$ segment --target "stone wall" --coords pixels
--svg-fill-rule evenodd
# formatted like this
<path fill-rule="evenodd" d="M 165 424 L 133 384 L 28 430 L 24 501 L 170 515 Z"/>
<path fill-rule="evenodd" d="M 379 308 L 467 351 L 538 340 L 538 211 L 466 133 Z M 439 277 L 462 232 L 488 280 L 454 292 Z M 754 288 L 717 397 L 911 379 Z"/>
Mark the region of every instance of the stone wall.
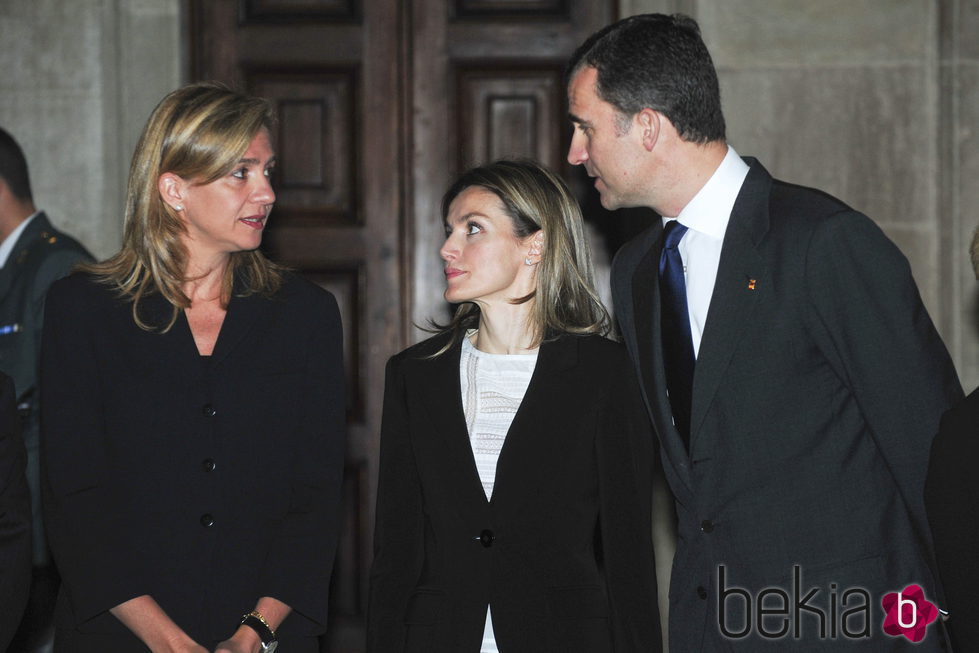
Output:
<path fill-rule="evenodd" d="M 3 0 L 0 4 L 0 122 L 20 143 L 28 160 L 36 206 L 46 210 L 54 223 L 79 238 L 99 258 L 117 251 L 121 238 L 126 174 L 134 145 L 150 111 L 164 94 L 180 84 L 182 68 L 180 0 Z"/>
<path fill-rule="evenodd" d="M 936 170 L 938 189 L 937 221 L 941 227 L 941 240 L 938 245 L 937 283 L 943 314 L 943 334 L 955 361 L 964 387 L 967 392 L 979 385 L 979 285 L 967 252 L 972 236 L 979 224 L 979 129 L 979 29 L 979 0 L 942 0 L 938 25 L 940 30 L 938 83 L 939 87 L 938 159 Z"/>

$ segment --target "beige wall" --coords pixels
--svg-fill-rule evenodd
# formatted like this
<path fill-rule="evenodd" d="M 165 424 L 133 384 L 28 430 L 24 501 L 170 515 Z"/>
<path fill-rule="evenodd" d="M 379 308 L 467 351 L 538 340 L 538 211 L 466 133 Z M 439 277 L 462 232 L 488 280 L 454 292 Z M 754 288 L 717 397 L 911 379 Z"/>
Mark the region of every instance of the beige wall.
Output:
<path fill-rule="evenodd" d="M 939 159 L 937 168 L 939 200 L 938 207 L 939 222 L 942 226 L 942 240 L 939 247 L 938 283 L 947 326 L 944 335 L 957 365 L 964 388 L 969 391 L 979 384 L 979 283 L 970 265 L 967 249 L 979 221 L 979 121 L 979 22 L 979 0 L 946 0 L 941 3 L 940 28 L 941 32 L 938 149 Z"/>
<path fill-rule="evenodd" d="M 104 257 L 116 251 L 120 244 L 125 181 L 131 154 L 143 123 L 157 101 L 180 82 L 182 69 L 180 39 L 180 0 L 1 0 L 0 13 L 0 124 L 19 141 L 28 159 L 36 205 L 46 210 L 54 223 L 79 238 L 96 256 Z"/>

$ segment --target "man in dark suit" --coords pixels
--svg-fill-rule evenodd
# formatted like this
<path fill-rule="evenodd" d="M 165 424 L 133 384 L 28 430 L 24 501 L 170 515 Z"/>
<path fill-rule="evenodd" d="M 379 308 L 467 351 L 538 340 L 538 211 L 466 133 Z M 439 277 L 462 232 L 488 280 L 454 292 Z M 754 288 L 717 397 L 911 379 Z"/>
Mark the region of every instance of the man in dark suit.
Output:
<path fill-rule="evenodd" d="M 568 69 L 570 115 L 575 128 L 568 161 L 587 168 L 607 209 L 647 205 L 664 218 L 622 248 L 612 266 L 613 297 L 619 325 L 643 387 L 645 404 L 660 440 L 664 468 L 678 511 L 678 542 L 670 588 L 669 644 L 674 652 L 736 650 L 899 650 L 921 635 L 916 651 L 939 650 L 942 629 L 929 625 L 939 596 L 922 496 L 929 447 L 942 413 L 962 392 L 948 355 L 921 302 L 905 258 L 871 220 L 824 193 L 774 180 L 756 159 L 741 159 L 727 144 L 715 69 L 694 21 L 684 16 L 645 15 L 627 18 L 593 35 L 575 52 Z M 884 630 L 884 603 L 902 605 L 918 599 L 899 619 L 905 631 Z M 921 586 L 925 599 L 907 587 Z"/>
<path fill-rule="evenodd" d="M 5 651 L 15 631 L 27 600 L 30 585 L 31 535 L 30 497 L 25 476 L 26 455 L 20 434 L 14 399 L 13 383 L 8 377 L 0 372 L 0 651 Z"/>
<path fill-rule="evenodd" d="M 16 642 L 19 649 L 34 650 L 37 640 L 49 628 L 58 578 L 51 567 L 41 517 L 38 455 L 39 443 L 39 416 L 37 378 L 44 298 L 49 287 L 54 281 L 66 275 L 77 262 L 91 260 L 91 256 L 78 242 L 53 228 L 46 215 L 34 207 L 26 160 L 20 147 L 8 132 L 0 128 L 0 369 L 13 378 L 28 458 L 27 476 L 32 498 L 34 582 L 30 610 Z"/>
<path fill-rule="evenodd" d="M 925 502 L 933 535 L 938 569 L 944 585 L 949 614 L 948 621 L 952 641 L 956 651 L 970 651 L 979 647 L 979 557 L 976 553 L 976 544 L 979 540 L 979 485 L 976 478 L 976 469 L 979 458 L 979 388 L 943 416 L 939 432 L 932 445 L 925 491 Z M 972 265 L 979 280 L 979 229 L 974 235 L 971 247 Z"/>

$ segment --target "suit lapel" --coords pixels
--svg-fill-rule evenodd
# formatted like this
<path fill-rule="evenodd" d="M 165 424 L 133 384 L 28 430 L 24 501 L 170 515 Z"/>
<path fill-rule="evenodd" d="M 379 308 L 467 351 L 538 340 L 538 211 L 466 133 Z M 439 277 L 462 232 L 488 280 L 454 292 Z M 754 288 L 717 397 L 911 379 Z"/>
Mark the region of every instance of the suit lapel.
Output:
<path fill-rule="evenodd" d="M 0 301 L 4 300 L 10 290 L 14 275 L 12 273 L 15 263 L 13 259 L 13 251 L 10 257 L 4 266 L 0 270 Z"/>
<path fill-rule="evenodd" d="M 539 466 L 542 425 L 548 424 L 549 411 L 556 409 L 555 393 L 559 394 L 562 374 L 577 363 L 577 340 L 573 337 L 562 337 L 555 341 L 542 343 L 531 381 L 511 424 L 499 456 L 491 501 L 487 502 L 476 467 L 462 405 L 460 378 L 461 345 L 457 345 L 440 357 L 417 362 L 426 366 L 426 387 L 419 393 L 436 434 L 443 444 L 445 474 L 455 475 L 453 486 L 459 488 L 459 496 L 462 506 L 493 506 L 509 512 L 523 504 L 528 492 L 534 492 L 532 483 L 547 480 L 540 477 Z"/>
<path fill-rule="evenodd" d="M 434 436 L 440 439 L 443 445 L 442 452 L 445 462 L 445 473 L 456 477 L 452 485 L 458 489 L 463 506 L 486 506 L 487 502 L 475 463 L 462 404 L 460 376 L 461 343 L 457 343 L 447 352 L 433 359 L 419 360 L 416 364 L 427 368 L 422 376 L 426 381 L 424 388 L 416 388 L 434 428 Z"/>
<path fill-rule="evenodd" d="M 640 261 L 633 275 L 632 286 L 636 333 L 642 385 L 654 414 L 661 414 L 662 406 L 658 399 L 658 384 L 656 371 L 661 364 L 661 357 L 656 344 L 661 336 L 657 262 L 662 244 L 658 237 L 655 244 Z"/>
<path fill-rule="evenodd" d="M 248 335 L 264 323 L 264 319 L 268 314 L 276 300 L 256 294 L 240 297 L 233 294 L 228 306 L 226 315 L 212 353 L 212 363 L 220 363 L 243 342 Z"/>
<path fill-rule="evenodd" d="M 550 420 L 549 412 L 559 408 L 560 399 L 564 394 L 561 389 L 563 373 L 577 364 L 578 356 L 578 342 L 574 336 L 565 336 L 552 341 L 542 343 L 538 354 L 538 358 L 530 383 L 511 424 L 498 459 L 495 484 L 491 504 L 497 506 L 511 514 L 524 503 L 526 496 L 535 492 L 537 484 L 546 481 L 540 473 L 540 461 L 553 453 L 540 451 L 545 441 L 542 436 Z"/>
<path fill-rule="evenodd" d="M 690 488 L 688 457 L 681 438 L 672 421 L 672 410 L 667 396 L 665 370 L 662 352 L 662 339 L 658 274 L 658 266 L 662 243 L 662 225 L 659 223 L 652 245 L 638 263 L 632 278 L 632 295 L 636 336 L 636 350 L 638 354 L 642 386 L 652 415 L 653 423 L 664 453 L 680 478 Z"/>
<path fill-rule="evenodd" d="M 160 293 L 154 293 L 145 297 L 140 301 L 139 308 L 140 318 L 155 328 L 153 336 L 162 341 L 169 350 L 166 359 L 174 361 L 185 361 L 177 364 L 183 369 L 192 370 L 199 373 L 201 368 L 199 354 L 187 319 L 183 310 L 178 310 L 176 319 L 170 330 L 165 333 L 158 332 L 171 318 L 173 309 L 172 305 Z"/>
<path fill-rule="evenodd" d="M 760 299 L 769 294 L 772 282 L 767 263 L 759 251 L 758 246 L 769 228 L 768 203 L 771 177 L 756 161 L 748 160 L 752 166 L 735 203 L 724 239 L 716 278 L 697 360 L 694 378 L 691 424 L 691 451 L 702 458 L 709 443 L 699 436 L 699 431 L 752 312 Z"/>
<path fill-rule="evenodd" d="M 17 267 L 24 264 L 24 258 L 28 249 L 38 238 L 42 237 L 42 233 L 54 231 L 44 212 L 39 212 L 24 229 L 19 236 L 10 253 L 4 265 L 0 270 L 0 299 L 5 298 L 10 289 Z"/>
<path fill-rule="evenodd" d="M 262 327 L 267 321 L 276 300 L 257 294 L 237 296 L 241 289 L 236 285 L 210 359 L 212 365 L 219 364 L 246 342 L 246 337 Z M 179 310 L 172 328 L 165 334 L 161 334 L 170 349 L 170 355 L 176 360 L 186 361 L 187 369 L 201 370 L 202 361 L 184 310 Z M 153 326 L 162 327 L 171 319 L 172 307 L 159 293 L 153 293 L 140 300 L 140 318 Z"/>

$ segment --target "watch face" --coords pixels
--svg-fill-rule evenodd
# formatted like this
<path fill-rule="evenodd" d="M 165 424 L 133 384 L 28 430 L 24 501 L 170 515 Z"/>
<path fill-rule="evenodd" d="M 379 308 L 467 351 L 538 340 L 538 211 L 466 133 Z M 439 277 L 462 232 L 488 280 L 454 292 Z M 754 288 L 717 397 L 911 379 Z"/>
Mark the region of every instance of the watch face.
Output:
<path fill-rule="evenodd" d="M 266 645 L 263 644 L 264 653 L 273 653 L 276 649 L 278 644 L 278 640 L 275 640 Z"/>

